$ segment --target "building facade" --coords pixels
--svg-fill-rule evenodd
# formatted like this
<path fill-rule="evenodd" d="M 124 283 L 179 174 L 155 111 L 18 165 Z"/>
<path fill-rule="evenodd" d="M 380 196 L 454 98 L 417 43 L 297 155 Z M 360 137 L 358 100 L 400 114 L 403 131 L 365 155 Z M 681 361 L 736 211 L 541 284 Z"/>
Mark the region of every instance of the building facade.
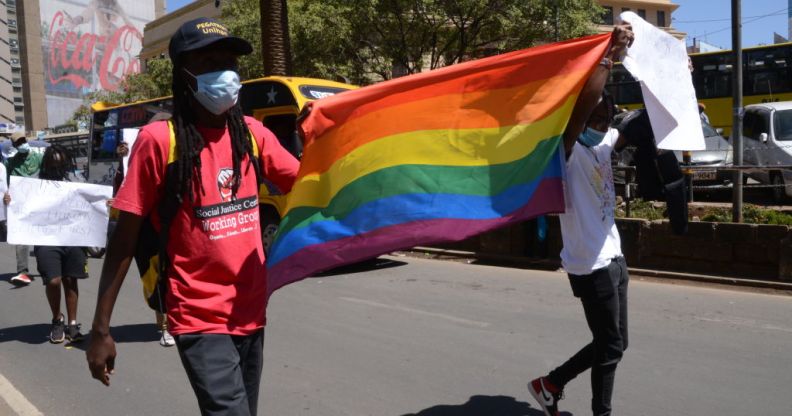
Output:
<path fill-rule="evenodd" d="M 168 45 L 170 39 L 176 31 L 184 22 L 201 17 L 219 18 L 221 14 L 221 8 L 215 6 L 215 0 L 197 0 L 168 14 L 161 16 L 145 25 L 144 31 L 143 44 L 140 54 L 140 59 L 144 68 L 149 59 L 168 58 Z"/>
<path fill-rule="evenodd" d="M 598 2 L 605 10 L 601 21 L 597 28 L 601 32 L 609 32 L 613 30 L 614 24 L 619 24 L 619 16 L 622 12 L 629 11 L 633 11 L 648 22 L 664 30 L 679 39 L 684 39 L 686 34 L 677 30 L 672 27 L 672 13 L 680 6 L 669 0 L 598 0 Z"/>
<path fill-rule="evenodd" d="M 18 35 L 17 0 L 0 0 L 0 127 L 5 130 L 12 129 L 15 124 L 24 124 L 22 86 L 20 60 L 20 53 Z"/>
<path fill-rule="evenodd" d="M 113 91 L 120 88 L 124 76 L 140 71 L 141 66 L 138 56 L 142 47 L 143 31 L 145 24 L 164 14 L 166 9 L 165 0 L 0 0 L 0 123 L 11 122 L 24 125 L 26 131 L 35 131 L 62 124 L 70 119 L 87 94 L 99 90 Z"/>

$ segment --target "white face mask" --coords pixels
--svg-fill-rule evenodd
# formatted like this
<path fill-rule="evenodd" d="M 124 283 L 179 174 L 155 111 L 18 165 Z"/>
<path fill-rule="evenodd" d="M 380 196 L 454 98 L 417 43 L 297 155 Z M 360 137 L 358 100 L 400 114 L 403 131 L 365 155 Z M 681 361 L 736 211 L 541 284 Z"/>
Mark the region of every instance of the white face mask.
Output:
<path fill-rule="evenodd" d="M 239 92 L 241 88 L 240 78 L 237 72 L 230 70 L 219 71 L 202 74 L 196 76 L 185 69 L 185 71 L 196 79 L 197 88 L 194 90 L 190 87 L 196 100 L 207 110 L 216 115 L 223 114 L 237 103 Z"/>

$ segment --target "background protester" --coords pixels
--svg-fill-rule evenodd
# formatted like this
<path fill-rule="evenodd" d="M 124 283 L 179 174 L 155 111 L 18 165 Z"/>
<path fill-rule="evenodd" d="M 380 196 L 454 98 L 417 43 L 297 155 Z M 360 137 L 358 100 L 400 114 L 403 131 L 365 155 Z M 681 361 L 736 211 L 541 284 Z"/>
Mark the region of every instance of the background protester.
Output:
<path fill-rule="evenodd" d="M 14 133 L 10 138 L 15 149 L 16 153 L 4 161 L 4 162 L 10 184 L 10 176 L 35 177 L 38 175 L 42 162 L 42 155 L 37 152 L 33 152 L 24 134 L 20 133 Z M 10 279 L 13 284 L 20 285 L 28 285 L 32 280 L 29 275 L 29 257 L 30 247 L 25 245 L 15 245 L 16 253 L 17 274 Z M 6 206 L 10 203 L 10 197 L 7 192 L 4 196 L 4 202 Z"/>
<path fill-rule="evenodd" d="M 129 155 L 129 145 L 124 141 L 120 141 L 116 148 L 116 155 L 119 159 L 118 166 L 116 173 L 113 179 L 113 197 L 117 194 L 123 182 L 125 176 L 123 159 Z M 167 323 L 167 319 L 165 314 L 155 310 L 156 327 L 160 345 L 164 347 L 175 346 L 175 340 L 168 330 Z M 113 199 L 107 201 L 110 208 L 110 217 L 108 227 L 108 242 L 110 240 L 117 224 L 118 210 L 112 208 Z M 151 119 L 152 122 L 157 120 Z"/>
<path fill-rule="evenodd" d="M 81 341 L 83 337 L 80 331 L 81 325 L 77 323 L 77 310 L 79 294 L 77 279 L 88 278 L 87 259 L 83 248 L 71 246 L 35 246 L 34 251 L 36 256 L 38 271 L 42 278 L 48 303 L 52 314 L 52 324 L 49 336 L 50 343 L 60 343 L 66 340 L 73 342 Z M 55 181 L 68 181 L 68 173 L 74 169 L 74 163 L 67 150 L 59 145 L 51 145 L 44 153 L 39 174 L 39 179 Z M 61 288 L 63 288 L 68 321 L 66 321 L 61 311 Z M 6 198 L 10 201 L 11 196 L 7 194 Z"/>
<path fill-rule="evenodd" d="M 592 411 L 595 416 L 610 416 L 616 367 L 628 345 L 627 318 L 627 285 L 629 280 L 626 263 L 622 254 L 619 234 L 615 224 L 615 195 L 610 155 L 624 147 L 626 140 L 615 130 L 609 128 L 614 116 L 614 104 L 604 88 L 614 61 L 618 61 L 634 37 L 630 26 L 617 26 L 614 30 L 610 49 L 588 80 L 579 96 L 563 136 L 567 170 L 565 193 L 567 201 L 566 212 L 560 216 L 563 245 L 561 254 L 562 264 L 568 275 L 573 294 L 581 300 L 586 321 L 593 335 L 593 340 L 560 366 L 554 369 L 546 376 L 535 379 L 528 385 L 529 391 L 548 416 L 559 416 L 558 402 L 563 396 L 565 385 L 585 371 L 591 368 Z"/>

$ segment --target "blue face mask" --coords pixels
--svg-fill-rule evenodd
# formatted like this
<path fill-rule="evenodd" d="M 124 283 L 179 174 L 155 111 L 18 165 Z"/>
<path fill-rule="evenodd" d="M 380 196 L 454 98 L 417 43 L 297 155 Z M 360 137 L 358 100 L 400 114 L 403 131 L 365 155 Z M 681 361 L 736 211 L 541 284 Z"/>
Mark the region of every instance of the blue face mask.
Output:
<path fill-rule="evenodd" d="M 587 127 L 585 131 L 582 133 L 578 139 L 580 143 L 588 147 L 592 147 L 596 146 L 601 143 L 607 133 L 601 132 L 597 130 Z"/>
<path fill-rule="evenodd" d="M 196 100 L 207 110 L 216 115 L 223 114 L 237 103 L 239 91 L 241 88 L 240 77 L 235 71 L 229 70 L 219 71 L 202 74 L 195 76 L 185 69 L 185 71 L 196 79 L 197 88 L 194 90 L 190 87 Z"/>
<path fill-rule="evenodd" d="M 30 145 L 27 143 L 23 143 L 16 148 L 19 153 L 23 153 L 24 154 L 29 153 L 30 149 Z"/>

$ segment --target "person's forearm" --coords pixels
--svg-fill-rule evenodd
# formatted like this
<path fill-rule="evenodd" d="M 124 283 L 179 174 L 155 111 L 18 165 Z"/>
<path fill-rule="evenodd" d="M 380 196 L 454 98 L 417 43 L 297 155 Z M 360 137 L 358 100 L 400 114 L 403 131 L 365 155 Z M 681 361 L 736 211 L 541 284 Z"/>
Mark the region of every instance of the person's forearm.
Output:
<path fill-rule="evenodd" d="M 610 69 L 604 65 L 597 65 L 593 72 L 582 89 L 570 118 L 570 122 L 564 134 L 564 142 L 566 154 L 570 154 L 571 150 L 579 136 L 585 128 L 585 124 L 599 100 L 610 73 Z"/>
<path fill-rule="evenodd" d="M 142 218 L 122 212 L 119 217 L 117 224 L 109 243 L 100 279 L 96 308 L 92 327 L 92 331 L 102 334 L 108 333 L 110 320 L 117 297 L 128 270 L 134 254 L 139 234 Z"/>
<path fill-rule="evenodd" d="M 117 251 L 109 250 L 102 271 L 100 280 L 95 313 L 91 331 L 106 335 L 109 331 L 110 320 L 114 306 L 132 259 L 131 254 L 122 254 Z"/>

